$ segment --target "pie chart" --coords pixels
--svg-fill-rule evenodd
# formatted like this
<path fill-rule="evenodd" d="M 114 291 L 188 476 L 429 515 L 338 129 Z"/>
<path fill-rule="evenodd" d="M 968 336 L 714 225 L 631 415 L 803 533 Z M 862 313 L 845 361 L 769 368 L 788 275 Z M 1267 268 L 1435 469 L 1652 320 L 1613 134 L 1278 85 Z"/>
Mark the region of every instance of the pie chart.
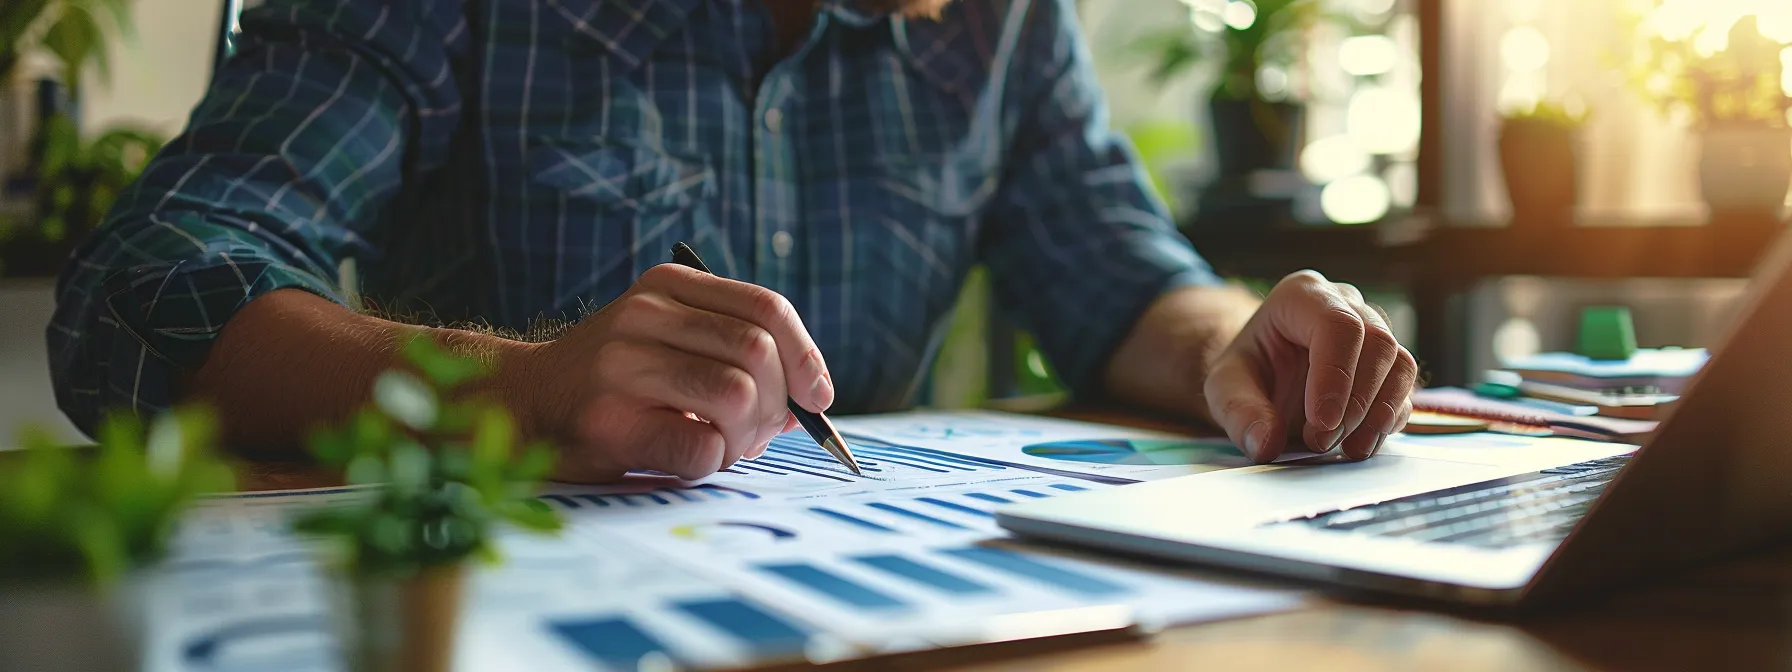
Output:
<path fill-rule="evenodd" d="M 1122 439 L 1085 439 L 1032 444 L 1022 448 L 1023 453 L 1030 456 L 1073 462 L 1120 465 L 1157 466 L 1188 465 L 1203 465 L 1233 467 L 1249 466 L 1253 463 L 1228 441 L 1223 439 L 1195 440 Z"/>

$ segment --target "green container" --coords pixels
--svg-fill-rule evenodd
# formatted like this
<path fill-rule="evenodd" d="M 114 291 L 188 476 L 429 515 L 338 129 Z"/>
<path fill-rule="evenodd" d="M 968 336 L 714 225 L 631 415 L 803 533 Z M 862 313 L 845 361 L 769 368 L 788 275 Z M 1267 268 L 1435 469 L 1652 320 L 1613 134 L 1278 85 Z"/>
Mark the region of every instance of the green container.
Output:
<path fill-rule="evenodd" d="M 1576 351 L 1581 355 L 1594 360 L 1626 360 L 1634 356 L 1638 349 L 1634 325 L 1628 308 L 1620 306 L 1596 306 L 1582 309 Z"/>

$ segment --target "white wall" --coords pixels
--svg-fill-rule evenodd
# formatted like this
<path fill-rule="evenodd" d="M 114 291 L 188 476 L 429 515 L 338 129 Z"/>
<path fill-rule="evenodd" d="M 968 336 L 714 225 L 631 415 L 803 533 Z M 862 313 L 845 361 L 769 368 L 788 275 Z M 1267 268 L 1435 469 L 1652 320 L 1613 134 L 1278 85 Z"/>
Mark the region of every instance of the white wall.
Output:
<path fill-rule="evenodd" d="M 125 121 L 143 123 L 170 134 L 177 132 L 203 94 L 209 76 L 222 0 L 135 0 L 134 12 L 138 36 L 136 44 L 114 45 L 111 80 L 108 84 L 90 73 L 84 87 L 84 126 L 90 130 Z"/>

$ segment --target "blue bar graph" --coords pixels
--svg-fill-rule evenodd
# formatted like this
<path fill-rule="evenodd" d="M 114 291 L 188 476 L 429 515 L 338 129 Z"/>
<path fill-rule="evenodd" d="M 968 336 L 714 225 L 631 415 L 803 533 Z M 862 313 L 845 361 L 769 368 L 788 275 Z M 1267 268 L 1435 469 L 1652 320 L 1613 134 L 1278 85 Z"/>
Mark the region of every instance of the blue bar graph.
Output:
<path fill-rule="evenodd" d="M 582 506 L 579 502 L 569 497 L 562 495 L 551 495 L 541 495 L 539 498 L 557 503 L 566 508 L 581 508 Z"/>
<path fill-rule="evenodd" d="M 875 502 L 866 505 L 872 508 L 947 528 L 964 530 L 971 529 L 962 525 L 907 509 L 880 502 Z"/>
<path fill-rule="evenodd" d="M 802 652 L 809 634 L 802 628 L 746 602 L 732 598 L 721 599 L 683 602 L 673 605 L 678 609 L 744 642 L 756 655 L 778 655 Z"/>
<path fill-rule="evenodd" d="M 974 515 L 984 517 L 994 517 L 991 513 L 965 505 L 932 497 L 923 497 L 916 499 L 918 501 L 949 510 L 970 515 Z"/>
<path fill-rule="evenodd" d="M 1070 484 L 1052 484 L 1050 487 L 1055 489 L 1072 492 L 1078 492 L 1087 490 L 1087 488 Z"/>
<path fill-rule="evenodd" d="M 970 562 L 1067 592 L 1094 597 L 1106 597 L 1124 594 L 1131 591 L 1127 587 L 1099 578 L 1075 571 L 1048 564 L 1015 552 L 990 547 L 972 546 L 961 548 L 940 550 L 942 554 Z"/>
<path fill-rule="evenodd" d="M 898 531 L 878 523 L 829 509 L 818 507 L 811 507 L 809 511 L 836 521 L 856 526 L 860 528 L 883 533 L 899 533 Z"/>
<path fill-rule="evenodd" d="M 692 486 L 691 490 L 705 492 L 715 498 L 726 498 L 732 495 L 751 500 L 761 499 L 759 494 L 726 486 L 705 483 Z"/>
<path fill-rule="evenodd" d="M 771 465 L 789 472 L 829 479 L 841 482 L 855 482 L 854 478 L 818 471 L 814 471 L 794 462 L 763 455 L 754 462 L 761 464 Z"/>
<path fill-rule="evenodd" d="M 999 496 L 990 494 L 973 492 L 974 493 L 966 493 L 964 496 L 984 501 L 999 504 L 1004 504 L 1011 503 L 1012 500 Z"/>
<path fill-rule="evenodd" d="M 641 658 L 650 653 L 667 653 L 666 647 L 647 633 L 624 618 L 609 618 L 587 621 L 559 621 L 550 623 L 549 628 L 592 658 L 609 666 L 624 669 L 635 669 Z"/>
<path fill-rule="evenodd" d="M 892 575 L 954 595 L 973 595 L 992 594 L 997 591 L 992 587 L 898 555 L 881 554 L 852 557 L 854 561 Z"/>
<path fill-rule="evenodd" d="M 1050 496 L 1050 495 L 1026 489 L 1012 489 L 1011 492 L 1031 498 L 1045 498 Z"/>
<path fill-rule="evenodd" d="M 603 496 L 586 494 L 575 495 L 576 498 L 583 500 L 600 507 L 607 507 L 611 506 L 610 501 Z"/>
<path fill-rule="evenodd" d="M 901 600 L 809 564 L 795 563 L 786 564 L 761 565 L 758 569 L 804 587 L 814 592 L 853 607 L 878 610 L 905 610 L 909 605 Z"/>
<path fill-rule="evenodd" d="M 637 507 L 652 505 L 665 506 L 693 502 L 703 502 L 718 499 L 759 499 L 760 495 L 740 489 L 706 483 L 684 488 L 656 488 L 646 492 L 587 494 L 543 494 L 537 498 L 570 509 L 582 508 L 587 505 L 606 508 L 618 505 Z"/>
<path fill-rule="evenodd" d="M 957 463 L 934 459 L 921 457 L 894 451 L 872 448 L 860 448 L 859 452 L 869 455 L 879 456 L 891 462 L 911 466 L 925 465 L 941 469 L 948 469 L 962 471 L 976 471 L 978 466 L 965 466 Z"/>

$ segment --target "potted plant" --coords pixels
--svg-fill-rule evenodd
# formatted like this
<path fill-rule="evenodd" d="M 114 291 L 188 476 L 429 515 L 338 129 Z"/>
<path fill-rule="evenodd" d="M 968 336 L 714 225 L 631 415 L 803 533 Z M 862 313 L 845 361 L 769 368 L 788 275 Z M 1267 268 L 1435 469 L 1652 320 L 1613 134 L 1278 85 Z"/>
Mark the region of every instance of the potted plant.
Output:
<path fill-rule="evenodd" d="M 130 0 L 21 0 L 0 4 L 0 99 L 23 90 L 20 79 L 27 74 L 28 55 L 45 54 L 60 67 L 59 79 L 45 79 L 37 83 L 37 119 L 28 151 L 29 165 L 5 182 L 8 194 L 29 194 L 34 206 L 31 227 L 16 221 L 0 221 L 0 273 L 11 275 L 53 275 L 75 242 L 102 222 L 118 192 L 136 178 L 145 163 L 160 149 L 165 139 L 158 133 L 130 124 L 117 125 L 84 139 L 79 130 L 79 95 L 83 73 L 91 66 L 104 80 L 110 76 L 111 36 L 134 39 Z"/>
<path fill-rule="evenodd" d="M 1777 218 L 1792 187 L 1792 130 L 1787 110 L 1792 110 L 1792 97 L 1783 86 L 1783 45 L 1761 33 L 1755 16 L 1747 15 L 1729 25 L 1706 25 L 1663 29 L 1655 22 L 1645 23 L 1632 74 L 1637 89 L 1669 115 L 1689 121 L 1701 137 L 1700 194 L 1718 220 Z M 1723 40 L 1713 39 L 1712 30 L 1723 32 Z"/>
<path fill-rule="evenodd" d="M 1540 102 L 1528 109 L 1503 114 L 1499 140 L 1499 151 L 1502 169 L 1513 211 L 1513 225 L 1523 227 L 1572 225 L 1579 192 L 1579 132 L 1586 122 L 1585 112 L 1571 112 L 1558 103 Z"/>
<path fill-rule="evenodd" d="M 336 623 L 347 670 L 446 671 L 450 666 L 469 559 L 497 560 L 495 536 L 501 523 L 541 533 L 560 529 L 560 517 L 532 496 L 553 465 L 553 452 L 543 444 L 515 450 L 516 428 L 504 407 L 466 391 L 467 385 L 486 374 L 481 363 L 449 354 L 421 335 L 401 349 L 407 367 L 384 372 L 375 382 L 372 402 L 342 426 L 315 431 L 309 445 L 319 461 L 345 469 L 347 483 L 368 487 L 360 505 L 312 510 L 294 521 L 296 531 L 326 540 L 326 565 L 334 575 Z"/>
<path fill-rule="evenodd" d="M 164 141 L 159 134 L 131 125 L 115 126 L 90 139 L 83 139 L 69 115 L 50 116 L 40 134 L 42 148 L 35 174 L 36 205 L 34 230 L 20 237 L 15 227 L 0 221 L 0 243 L 8 247 L 7 254 L 0 258 L 0 269 L 10 275 L 54 275 L 74 243 L 101 224 L 121 190 L 134 181 L 150 158 L 162 148 Z"/>
<path fill-rule="evenodd" d="M 0 455 L 0 624 L 1 668 L 36 670 L 121 670 L 139 668 L 142 625 L 138 605 L 146 574 L 142 570 L 159 558 L 181 512 L 201 493 L 230 491 L 233 482 L 230 469 L 210 456 L 215 424 L 210 413 L 202 407 L 185 407 L 159 418 L 146 433 L 133 415 L 109 416 L 98 433 L 98 447 L 93 451 L 57 446 L 45 431 L 31 429 L 21 433 L 21 451 Z"/>
<path fill-rule="evenodd" d="M 1220 180 L 1241 179 L 1260 169 L 1287 170 L 1294 167 L 1304 124 L 1304 111 L 1286 84 L 1266 87 L 1265 69 L 1274 68 L 1285 75 L 1301 53 L 1301 30 L 1313 24 L 1320 5 L 1312 0 L 1230 0 L 1218 2 L 1191 3 L 1191 22 L 1147 37 L 1139 46 L 1155 61 L 1152 76 L 1160 84 L 1194 66 L 1215 60 L 1219 65 L 1218 80 L 1209 101 Z"/>

